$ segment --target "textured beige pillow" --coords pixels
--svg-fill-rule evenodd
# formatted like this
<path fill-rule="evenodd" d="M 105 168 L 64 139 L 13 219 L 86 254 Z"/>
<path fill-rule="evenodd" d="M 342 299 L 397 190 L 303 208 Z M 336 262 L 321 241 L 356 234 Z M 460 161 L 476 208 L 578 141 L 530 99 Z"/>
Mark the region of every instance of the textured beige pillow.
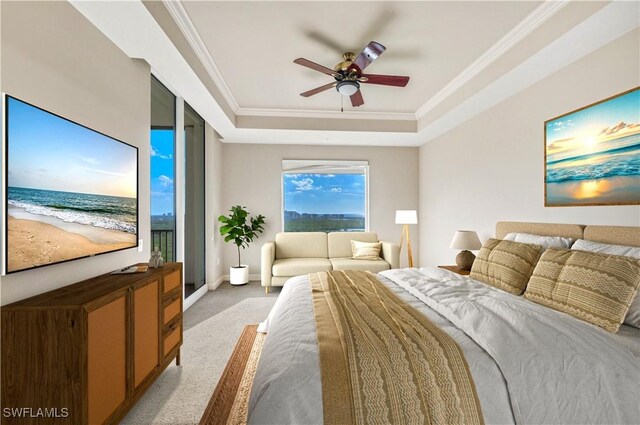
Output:
<path fill-rule="evenodd" d="M 577 318 L 599 326 L 611 332 L 617 332 L 633 300 L 640 282 L 640 260 L 628 257 L 589 252 L 549 248 L 545 251 L 537 265 L 527 287 L 525 298 L 554 309 L 570 314 Z"/>
<path fill-rule="evenodd" d="M 506 240 L 490 239 L 485 242 L 473 264 L 470 274 L 471 279 L 478 280 L 500 289 L 516 295 L 522 294 L 533 271 L 537 261 L 540 256 L 541 246 L 539 245 L 520 243 Z"/>
<path fill-rule="evenodd" d="M 373 243 L 363 242 L 351 240 L 352 252 L 352 259 L 369 260 L 377 260 L 381 258 L 379 256 L 381 248 L 381 243 L 379 242 Z"/>

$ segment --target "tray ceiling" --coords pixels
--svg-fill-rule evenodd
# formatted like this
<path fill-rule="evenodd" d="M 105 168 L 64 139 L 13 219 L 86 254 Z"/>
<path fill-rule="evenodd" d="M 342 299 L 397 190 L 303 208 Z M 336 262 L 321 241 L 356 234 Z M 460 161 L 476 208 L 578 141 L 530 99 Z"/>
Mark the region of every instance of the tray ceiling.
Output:
<path fill-rule="evenodd" d="M 299 93 L 333 81 L 330 77 L 291 63 L 295 58 L 302 57 L 331 68 L 341 60 L 342 53 L 353 50 L 357 55 L 369 41 L 376 40 L 388 49 L 366 69 L 368 73 L 407 75 L 412 78 L 406 88 L 361 85 L 365 104 L 356 110 L 364 112 L 414 113 L 422 105 L 541 4 L 541 2 L 493 2 L 490 6 L 483 2 L 217 2 L 183 1 L 182 5 L 219 70 L 239 108 L 339 111 L 342 97 L 333 89 L 309 98 L 300 97 Z M 344 109 L 354 109 L 347 100 Z"/>
<path fill-rule="evenodd" d="M 146 60 L 158 78 L 180 95 L 218 131 L 225 142 L 378 145 L 419 146 L 583 56 L 640 26 L 640 4 L 636 2 L 512 1 L 423 1 L 399 2 L 355 1 L 237 1 L 89 2 L 70 0 L 72 4 L 129 56 Z M 299 56 L 331 68 L 340 61 L 342 52 L 350 50 L 357 54 L 372 39 L 385 45 L 388 49 L 365 70 L 370 73 L 411 76 L 406 88 L 362 85 L 365 105 L 355 109 L 333 89 L 306 99 L 298 94 L 331 81 L 330 77 L 292 63 Z"/>

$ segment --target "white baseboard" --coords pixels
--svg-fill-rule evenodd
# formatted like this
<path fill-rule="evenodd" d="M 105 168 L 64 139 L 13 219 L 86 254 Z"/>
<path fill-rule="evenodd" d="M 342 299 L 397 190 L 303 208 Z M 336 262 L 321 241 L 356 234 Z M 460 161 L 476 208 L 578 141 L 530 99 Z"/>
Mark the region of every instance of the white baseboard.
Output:
<path fill-rule="evenodd" d="M 259 274 L 249 274 L 249 280 L 252 281 L 260 281 L 261 279 L 261 275 Z M 224 281 L 228 281 L 230 280 L 230 276 L 228 275 L 224 275 L 223 278 Z"/>
<path fill-rule="evenodd" d="M 208 289 L 209 291 L 213 291 L 225 280 L 225 276 L 221 276 L 213 282 L 208 283 Z"/>

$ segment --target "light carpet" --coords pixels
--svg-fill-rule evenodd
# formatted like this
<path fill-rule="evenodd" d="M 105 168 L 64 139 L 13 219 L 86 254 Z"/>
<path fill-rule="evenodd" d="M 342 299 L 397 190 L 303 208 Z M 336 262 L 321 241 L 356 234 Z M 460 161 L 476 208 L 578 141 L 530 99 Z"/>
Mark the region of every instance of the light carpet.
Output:
<path fill-rule="evenodd" d="M 277 295 L 254 297 L 244 299 L 211 316 L 204 315 L 202 306 L 207 307 L 216 296 L 218 300 L 225 298 L 224 293 L 232 293 L 227 299 L 227 304 L 231 303 L 228 299 L 246 294 L 256 294 L 258 289 L 252 285 L 247 287 L 218 290 L 208 293 L 185 312 L 185 322 L 184 341 L 181 351 L 181 366 L 176 366 L 173 362 L 156 381 L 124 419 L 121 424 L 198 424 L 235 345 L 245 325 L 258 323 L 265 319 L 275 302 Z M 198 323 L 189 318 L 192 308 L 194 310 L 191 316 L 208 317 Z"/>

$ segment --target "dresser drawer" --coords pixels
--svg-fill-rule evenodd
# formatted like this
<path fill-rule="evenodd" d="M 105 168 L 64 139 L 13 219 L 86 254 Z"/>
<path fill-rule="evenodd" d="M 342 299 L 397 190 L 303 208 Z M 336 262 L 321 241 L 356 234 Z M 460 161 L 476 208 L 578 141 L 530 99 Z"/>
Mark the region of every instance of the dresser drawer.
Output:
<path fill-rule="evenodd" d="M 182 332 L 182 320 L 178 321 L 167 330 L 164 335 L 163 346 L 163 353 L 165 357 L 168 354 L 175 348 L 179 345 L 181 341 Z"/>
<path fill-rule="evenodd" d="M 163 281 L 163 293 L 168 293 L 181 285 L 181 270 L 176 270 L 165 275 Z"/>
<path fill-rule="evenodd" d="M 165 303 L 163 314 L 163 325 L 166 325 L 173 319 L 181 313 L 181 294 L 177 294 L 179 295 L 174 299 L 169 301 Z"/>

